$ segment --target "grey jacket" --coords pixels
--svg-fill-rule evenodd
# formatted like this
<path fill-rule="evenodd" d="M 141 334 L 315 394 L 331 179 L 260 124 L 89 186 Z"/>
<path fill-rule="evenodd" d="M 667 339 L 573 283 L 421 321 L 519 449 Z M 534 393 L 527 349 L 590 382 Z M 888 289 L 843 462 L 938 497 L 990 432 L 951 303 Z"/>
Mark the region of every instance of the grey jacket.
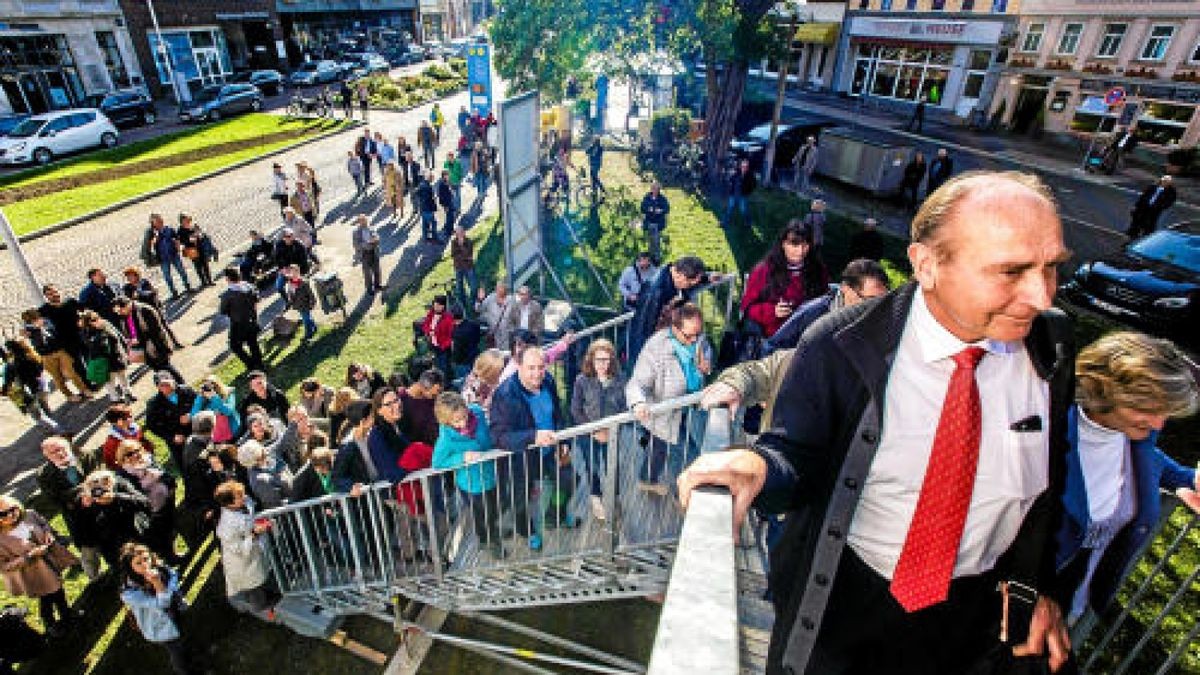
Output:
<path fill-rule="evenodd" d="M 598 378 L 580 373 L 577 377 L 573 391 L 570 408 L 574 424 L 583 424 L 621 413 L 626 411 L 626 397 L 625 392 L 627 381 L 624 375 L 619 373 L 605 385 Z"/>
<path fill-rule="evenodd" d="M 656 332 L 648 339 L 643 347 L 626 388 L 626 400 L 630 409 L 640 403 L 652 404 L 688 395 L 685 375 L 669 339 L 670 327 Z M 683 409 L 677 409 L 670 412 L 653 416 L 644 425 L 655 437 L 674 444 L 678 439 Z M 708 362 L 712 364 L 712 349 L 705 336 L 701 336 L 698 347 Z"/>
<path fill-rule="evenodd" d="M 362 257 L 366 254 L 373 254 L 377 253 L 379 243 L 377 233 L 373 228 L 367 227 L 356 227 L 352 232 L 352 242 L 353 248 L 358 257 Z"/>

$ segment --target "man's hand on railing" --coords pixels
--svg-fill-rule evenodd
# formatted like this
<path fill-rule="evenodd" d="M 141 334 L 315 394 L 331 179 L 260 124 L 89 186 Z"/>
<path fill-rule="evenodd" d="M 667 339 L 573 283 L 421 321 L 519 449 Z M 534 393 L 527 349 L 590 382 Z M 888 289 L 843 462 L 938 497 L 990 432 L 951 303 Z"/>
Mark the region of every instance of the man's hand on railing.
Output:
<path fill-rule="evenodd" d="M 764 459 L 752 451 L 742 449 L 732 450 L 703 454 L 686 470 L 679 477 L 677 483 L 682 506 L 686 511 L 693 488 L 703 485 L 719 485 L 728 488 L 733 498 L 733 534 L 735 542 L 739 541 L 741 526 L 745 520 L 751 504 L 763 487 L 767 474 L 767 465 Z"/>
<path fill-rule="evenodd" d="M 1178 498 L 1186 505 L 1196 513 L 1200 514 L 1200 493 L 1193 489 L 1185 488 L 1178 488 L 1175 493 Z"/>
<path fill-rule="evenodd" d="M 1030 655 L 1048 653 L 1051 672 L 1057 672 L 1067 661 L 1070 654 L 1070 637 L 1061 610 L 1056 602 L 1042 595 L 1037 601 L 1030 624 L 1028 639 L 1024 644 L 1013 648 L 1013 654 L 1018 657 Z"/>
<path fill-rule="evenodd" d="M 731 414 L 735 414 L 742 402 L 741 392 L 725 382 L 716 382 L 704 390 L 700 404 L 701 408 L 708 410 L 717 407 L 728 406 Z"/>
<path fill-rule="evenodd" d="M 650 417 L 650 409 L 648 404 L 641 402 L 643 403 L 638 403 L 633 406 L 632 411 L 639 420 L 644 423 L 649 421 Z"/>
<path fill-rule="evenodd" d="M 541 447 L 550 446 L 554 444 L 556 440 L 556 435 L 553 431 L 547 430 L 538 430 L 535 434 L 534 444 Z"/>
<path fill-rule="evenodd" d="M 353 497 L 360 497 L 363 493 L 364 486 L 359 483 L 355 483 L 351 488 L 349 494 Z"/>

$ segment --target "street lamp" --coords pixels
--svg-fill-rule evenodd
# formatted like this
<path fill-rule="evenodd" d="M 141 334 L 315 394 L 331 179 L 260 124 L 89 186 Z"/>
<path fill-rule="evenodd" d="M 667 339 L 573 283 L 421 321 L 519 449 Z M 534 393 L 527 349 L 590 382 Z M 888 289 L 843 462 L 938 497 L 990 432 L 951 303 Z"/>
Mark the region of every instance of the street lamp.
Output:
<path fill-rule="evenodd" d="M 170 53 L 164 40 L 161 31 L 154 7 L 153 0 L 147 0 L 147 5 L 156 36 L 158 49 L 160 50 L 171 87 L 178 105 L 182 106 L 182 100 L 171 62 Z"/>

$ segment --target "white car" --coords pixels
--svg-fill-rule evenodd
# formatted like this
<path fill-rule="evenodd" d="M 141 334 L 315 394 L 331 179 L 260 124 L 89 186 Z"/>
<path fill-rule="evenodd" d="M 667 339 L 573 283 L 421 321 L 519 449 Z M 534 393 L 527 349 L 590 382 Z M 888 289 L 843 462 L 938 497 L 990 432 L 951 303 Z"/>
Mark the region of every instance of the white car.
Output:
<path fill-rule="evenodd" d="M 19 124 L 0 140 L 0 165 L 11 165 L 33 163 L 44 165 L 61 155 L 98 146 L 109 148 L 116 146 L 119 140 L 119 132 L 110 120 L 98 109 L 70 109 L 34 115 Z"/>

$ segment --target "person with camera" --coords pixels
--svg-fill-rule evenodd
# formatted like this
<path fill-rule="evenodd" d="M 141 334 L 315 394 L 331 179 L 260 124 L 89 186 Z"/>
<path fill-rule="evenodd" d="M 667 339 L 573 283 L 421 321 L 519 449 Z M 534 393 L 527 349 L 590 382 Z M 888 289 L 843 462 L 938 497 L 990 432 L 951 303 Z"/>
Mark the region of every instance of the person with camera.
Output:
<path fill-rule="evenodd" d="M 176 479 L 156 464 L 152 452 L 147 450 L 136 440 L 127 440 L 120 443 L 116 452 L 117 469 L 115 474 L 126 481 L 148 499 L 150 508 L 149 514 L 150 520 L 144 535 L 146 542 L 172 565 L 182 562 L 174 550 L 175 492 Z"/>
<path fill-rule="evenodd" d="M 6 590 L 10 595 L 37 598 L 41 618 L 51 636 L 63 636 L 65 627 L 77 619 L 79 615 L 70 609 L 62 585 L 62 571 L 79 563 L 79 559 L 59 541 L 59 536 L 42 516 L 35 511 L 25 509 L 15 498 L 4 495 L 0 497 L 0 573 Z"/>
<path fill-rule="evenodd" d="M 37 473 L 37 485 L 43 498 L 61 513 L 68 533 L 73 540 L 78 540 L 78 490 L 89 473 L 99 468 L 102 460 L 100 450 L 95 448 L 76 453 L 65 436 L 51 436 L 42 441 L 41 449 L 45 462 Z M 93 580 L 99 576 L 101 564 L 99 550 L 76 542 L 85 575 Z"/>
<path fill-rule="evenodd" d="M 199 412 L 210 411 L 215 414 L 214 426 L 211 432 L 211 440 L 215 443 L 229 442 L 237 438 L 241 428 L 241 417 L 237 410 L 235 392 L 231 391 L 215 376 L 209 375 L 201 382 L 199 394 L 194 401 L 191 411 L 193 419 Z"/>
<path fill-rule="evenodd" d="M 253 612 L 266 612 L 271 615 L 271 609 L 278 598 L 274 590 L 270 588 L 265 553 L 258 540 L 271 529 L 270 522 L 264 519 L 255 520 L 253 502 L 247 498 L 245 485 L 235 481 L 227 481 L 216 488 L 214 496 L 222 511 L 215 531 L 221 545 L 222 565 L 224 570 L 226 591 L 231 603 L 236 608 L 247 607 Z"/>
<path fill-rule="evenodd" d="M 131 484 L 111 471 L 102 469 L 89 474 L 78 493 L 78 527 L 76 545 L 96 547 L 109 567 L 116 567 L 119 561 L 121 546 L 130 541 L 149 543 L 146 537 L 151 525 L 149 500 Z"/>
<path fill-rule="evenodd" d="M 122 548 L 120 558 L 121 590 L 120 597 L 142 636 L 149 643 L 162 645 L 168 652 L 172 672 L 178 675 L 187 675 L 197 671 L 184 645 L 180 618 L 188 606 L 182 594 L 178 572 L 166 565 L 145 546 L 130 542 Z"/>

